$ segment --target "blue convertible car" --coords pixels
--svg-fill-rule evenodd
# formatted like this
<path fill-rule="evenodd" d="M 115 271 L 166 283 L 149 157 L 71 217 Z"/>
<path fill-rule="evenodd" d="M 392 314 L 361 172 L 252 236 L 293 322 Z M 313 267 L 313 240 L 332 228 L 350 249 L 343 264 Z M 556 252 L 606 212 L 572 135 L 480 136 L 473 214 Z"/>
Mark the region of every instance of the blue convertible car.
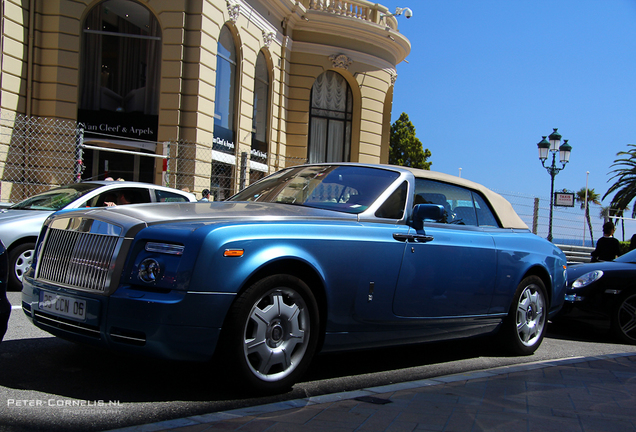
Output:
<path fill-rule="evenodd" d="M 35 325 L 59 337 L 83 343 L 180 360 L 208 361 L 215 356 L 237 377 L 257 390 L 278 391 L 289 387 L 298 379 L 318 351 L 348 350 L 473 336 L 493 333 L 512 354 L 531 355 L 543 340 L 548 318 L 563 306 L 566 275 L 566 257 L 556 246 L 532 234 L 504 198 L 473 182 L 439 173 L 391 166 L 351 164 L 315 164 L 288 168 L 257 182 L 225 202 L 139 205 L 67 211 L 50 216 L 40 233 L 33 265 L 24 277 L 23 308 Z"/>

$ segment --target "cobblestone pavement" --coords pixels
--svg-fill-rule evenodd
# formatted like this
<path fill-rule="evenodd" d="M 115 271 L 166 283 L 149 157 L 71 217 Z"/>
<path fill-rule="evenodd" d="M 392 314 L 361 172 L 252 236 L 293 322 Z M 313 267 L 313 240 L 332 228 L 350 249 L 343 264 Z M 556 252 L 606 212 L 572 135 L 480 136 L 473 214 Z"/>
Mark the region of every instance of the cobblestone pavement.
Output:
<path fill-rule="evenodd" d="M 116 432 L 198 432 L 205 431 L 286 432 L 301 431 L 358 432 L 445 431 L 483 431 L 636 432 L 636 352 L 595 357 L 564 359 L 506 367 L 372 388 L 209 414 L 121 429 Z"/>

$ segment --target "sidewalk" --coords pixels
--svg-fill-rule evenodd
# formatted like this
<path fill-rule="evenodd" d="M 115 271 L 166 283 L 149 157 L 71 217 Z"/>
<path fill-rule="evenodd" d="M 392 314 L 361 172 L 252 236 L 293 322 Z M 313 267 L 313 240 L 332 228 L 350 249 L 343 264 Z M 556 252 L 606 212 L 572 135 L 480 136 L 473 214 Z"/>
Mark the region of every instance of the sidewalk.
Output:
<path fill-rule="evenodd" d="M 542 362 L 370 388 L 357 391 L 308 398 L 119 429 L 116 432 L 150 432 L 161 431 L 184 432 L 219 431 L 280 432 L 302 431 L 306 432 L 391 431 L 483 431 L 636 432 L 636 352 L 630 353 Z"/>

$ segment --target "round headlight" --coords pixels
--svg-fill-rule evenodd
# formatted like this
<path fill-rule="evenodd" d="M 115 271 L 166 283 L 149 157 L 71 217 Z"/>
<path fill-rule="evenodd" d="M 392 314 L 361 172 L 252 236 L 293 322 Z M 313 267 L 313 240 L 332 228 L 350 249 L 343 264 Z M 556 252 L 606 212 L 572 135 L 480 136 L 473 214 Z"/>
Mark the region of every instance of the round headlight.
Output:
<path fill-rule="evenodd" d="M 156 260 L 151 258 L 148 258 L 143 260 L 139 266 L 139 279 L 145 282 L 155 282 L 157 279 L 161 270 L 160 264 Z"/>
<path fill-rule="evenodd" d="M 602 270 L 596 270 L 585 274 L 576 279 L 572 284 L 572 288 L 581 288 L 586 286 L 596 281 L 601 278 L 604 274 Z"/>

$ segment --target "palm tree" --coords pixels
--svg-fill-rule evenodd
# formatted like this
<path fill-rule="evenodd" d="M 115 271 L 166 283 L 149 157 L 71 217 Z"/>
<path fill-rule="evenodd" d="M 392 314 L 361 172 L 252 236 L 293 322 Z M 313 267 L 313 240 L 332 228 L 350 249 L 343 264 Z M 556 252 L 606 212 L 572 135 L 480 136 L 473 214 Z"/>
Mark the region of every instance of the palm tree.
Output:
<path fill-rule="evenodd" d="M 617 153 L 617 158 L 611 166 L 615 168 L 610 172 L 614 174 L 612 179 L 616 179 L 615 183 L 610 187 L 603 197 L 604 199 L 613 192 L 616 192 L 610 204 L 612 208 L 616 210 L 616 214 L 622 215 L 624 210 L 627 210 L 630 203 L 636 196 L 636 144 L 627 144 L 631 149 Z M 632 213 L 632 218 L 636 217 L 636 205 Z"/>
<path fill-rule="evenodd" d="M 592 245 L 594 245 L 593 231 L 590 217 L 589 206 L 590 203 L 600 205 L 600 194 L 595 193 L 594 189 L 587 189 L 587 195 L 586 192 L 586 188 L 584 187 L 579 190 L 576 194 L 576 201 L 581 203 L 581 209 L 585 209 L 585 216 L 588 224 Z M 586 194 L 587 196 L 587 206 L 586 203 Z"/>

